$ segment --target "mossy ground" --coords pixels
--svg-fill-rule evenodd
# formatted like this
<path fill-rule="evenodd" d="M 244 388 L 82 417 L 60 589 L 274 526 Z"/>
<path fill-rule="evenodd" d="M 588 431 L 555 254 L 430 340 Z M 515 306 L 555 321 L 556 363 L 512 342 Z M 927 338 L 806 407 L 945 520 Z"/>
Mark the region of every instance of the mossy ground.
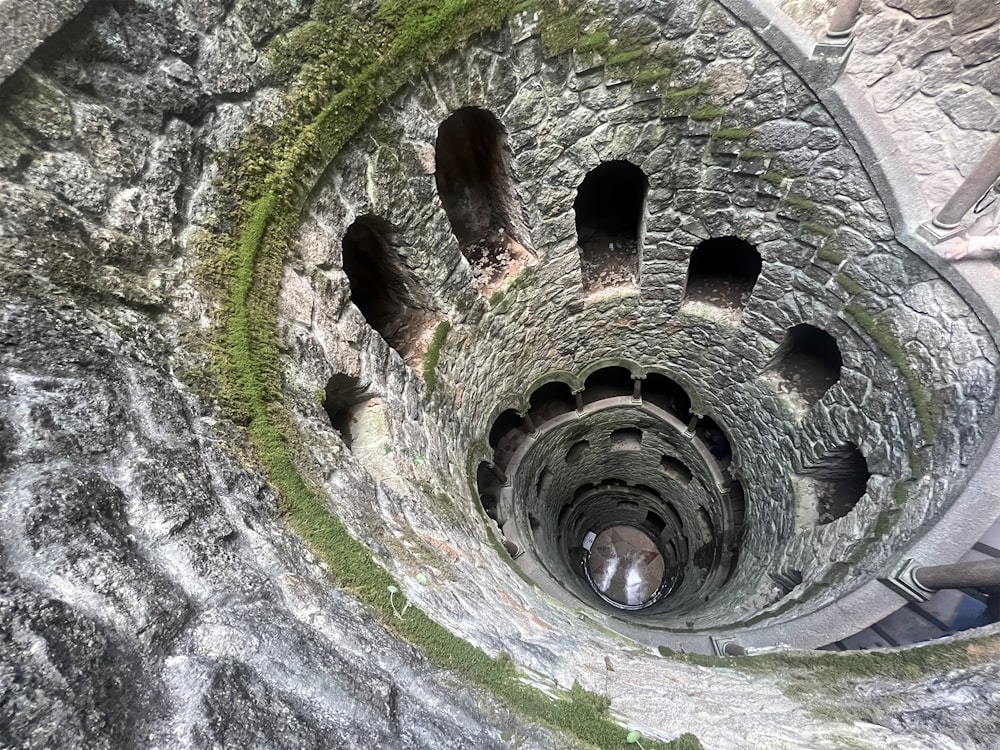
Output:
<path fill-rule="evenodd" d="M 503 702 L 526 717 L 570 733 L 593 746 L 620 749 L 627 731 L 609 719 L 603 699 L 578 687 L 556 700 L 522 682 L 509 659 L 493 658 L 447 630 L 413 606 L 404 620 L 394 616 L 388 587 L 398 585 L 328 509 L 323 491 L 306 480 L 295 461 L 303 449 L 281 392 L 281 368 L 276 339 L 277 303 L 282 266 L 307 196 L 323 170 L 383 102 L 426 67 L 473 34 L 502 24 L 516 4 L 507 0 L 386 0 L 374 16 L 363 16 L 341 0 L 319 0 L 308 22 L 273 42 L 271 54 L 277 74 L 290 85 L 284 117 L 274 126 L 251 128 L 240 148 L 221 164 L 220 192 L 231 199 L 230 212 L 202 239 L 199 251 L 205 259 L 204 276 L 214 287 L 219 301 L 213 344 L 213 370 L 224 402 L 236 422 L 245 428 L 257 459 L 280 497 L 291 526 L 327 565 L 333 581 L 362 600 L 389 630 L 419 647 L 430 661 L 495 694 Z M 439 327 L 425 366 L 433 378 L 448 327 Z M 698 748 L 699 742 L 687 734 L 674 743 L 643 741 L 648 748 Z M 555 17 L 576 41 L 581 37 L 581 15 Z M 552 38 L 551 28 L 547 45 L 550 52 L 565 41 Z"/>

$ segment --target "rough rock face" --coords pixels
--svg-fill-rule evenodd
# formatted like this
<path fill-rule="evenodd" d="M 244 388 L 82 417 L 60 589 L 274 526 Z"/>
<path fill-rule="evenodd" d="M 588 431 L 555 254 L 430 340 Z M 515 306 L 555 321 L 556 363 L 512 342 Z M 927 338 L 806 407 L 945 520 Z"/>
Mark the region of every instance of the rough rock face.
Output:
<path fill-rule="evenodd" d="M 323 569 L 282 526 L 271 492 L 218 448 L 212 421 L 167 371 L 164 342 L 142 317 L 126 310 L 85 310 L 64 299 L 12 294 L 2 302 L 0 354 L 0 553 L 4 569 L 0 591 L 0 745 L 13 748 L 126 747 L 455 747 L 562 746 L 562 740 L 523 723 L 429 667 L 411 648 L 391 638 L 353 601 L 327 585 Z"/>
<path fill-rule="evenodd" d="M 210 306 L 199 294 L 188 240 L 227 198 L 211 193 L 218 160 L 250 122 L 276 118 L 278 93 L 269 89 L 263 47 L 276 32 L 306 18 L 304 3 L 244 3 L 95 2 L 0 86 L 0 735 L 0 746 L 16 748 L 221 747 L 572 747 L 574 742 L 513 715 L 492 696 L 463 686 L 386 632 L 356 600 L 331 586 L 323 567 L 286 528 L 267 483 L 243 464 L 240 432 L 220 420 L 204 376 L 203 336 Z M 330 328 L 296 340 L 293 324 L 315 290 L 293 279 L 286 287 L 290 390 L 336 506 L 388 565 L 404 576 L 426 568 L 433 585 L 411 592 L 433 615 L 494 653 L 507 649 L 544 684 L 574 682 L 610 695 L 617 716 L 659 738 L 694 730 L 709 747 L 835 747 L 865 739 L 877 747 L 926 748 L 990 746 L 976 728 L 987 726 L 996 676 L 991 666 L 902 686 L 869 681 L 863 694 L 913 699 L 918 710 L 866 717 L 860 726 L 819 717 L 780 690 L 781 676 L 768 678 L 671 662 L 603 634 L 575 612 L 533 609 L 546 604 L 497 559 L 474 507 L 434 499 L 433 490 L 461 485 L 465 425 L 430 433 L 423 412 L 440 405 L 421 392 L 422 385 L 346 302 L 346 282 L 328 267 L 320 270 L 335 307 Z M 371 409 L 352 457 L 314 399 L 332 361 L 377 372 L 409 402 L 386 418 Z M 768 145 L 815 159 L 835 146 L 826 122 L 770 128 Z M 751 46 L 748 28 L 733 28 L 714 72 L 733 98 L 751 85 L 738 61 Z M 450 303 L 470 280 L 440 214 L 433 226 L 451 259 L 428 270 Z M 462 555 L 462 568 L 502 591 L 502 614 L 490 619 L 449 583 L 480 585 L 452 573 L 451 554 Z M 573 230 L 560 224 L 575 173 L 543 199 L 550 242 L 565 245 Z M 697 26 L 696 4 L 649 2 L 649 14 L 683 36 Z M 513 133 L 539 123 L 541 98 L 521 93 L 512 104 L 506 123 Z M 620 94 L 593 74 L 577 94 L 600 110 Z M 433 491 L 422 497 L 400 478 L 402 461 Z M 438 211 L 427 181 L 413 188 L 421 212 Z M 444 85 L 464 64 L 456 57 L 431 83 Z M 547 271 L 554 278 L 574 270 L 571 252 Z M 533 43 L 519 47 L 521 68 L 536 65 Z M 618 326 L 617 313 L 597 311 L 594 326 Z M 676 249 L 664 243 L 657 265 L 680 261 Z M 478 424 L 492 406 L 484 396 L 470 410 Z M 888 259 L 867 266 L 872 278 L 898 266 Z M 414 146 L 427 177 L 426 132 Z M 356 149 L 345 158 L 344 180 L 357 173 Z M 435 467 L 417 465 L 430 446 L 442 461 Z M 700 36 L 692 42 L 696 54 L 721 40 Z M 992 378 L 984 374 L 978 400 L 992 398 Z M 681 294 L 675 284 L 654 298 L 657 305 Z M 958 710 L 939 696 L 974 696 Z M 407 447 L 398 456 L 382 447 L 390 438 Z M 304 255 L 324 252 L 318 243 L 301 248 Z M 338 338 L 341 312 L 350 335 Z M 501 60 L 495 74 L 513 82 Z M 610 653 L 618 671 L 603 666 Z"/>
<path fill-rule="evenodd" d="M 895 134 L 931 206 L 942 206 L 1000 132 L 1000 31 L 997 26 L 1000 10 L 994 2 L 971 0 L 896 0 L 884 3 L 865 3 L 855 30 L 856 43 L 847 67 L 850 78 L 866 91 L 874 107 L 889 130 Z M 784 0 L 779 4 L 786 12 L 819 35 L 825 34 L 829 16 L 835 4 L 831 1 L 806 3 L 795 0 Z"/>

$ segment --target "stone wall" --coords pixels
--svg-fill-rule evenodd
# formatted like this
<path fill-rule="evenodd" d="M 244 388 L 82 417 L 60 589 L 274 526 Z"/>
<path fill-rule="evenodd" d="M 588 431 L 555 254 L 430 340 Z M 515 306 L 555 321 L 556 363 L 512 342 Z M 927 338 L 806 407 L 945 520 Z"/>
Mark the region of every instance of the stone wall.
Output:
<path fill-rule="evenodd" d="M 317 190 L 286 277 L 287 341 L 297 352 L 290 376 L 306 389 L 337 371 L 357 373 L 380 394 L 378 443 L 393 455 L 376 455 L 372 472 L 405 493 L 412 479 L 431 483 L 459 502 L 458 512 L 471 516 L 478 504 L 454 469 L 490 459 L 481 448 L 494 418 L 506 408 L 524 408 L 532 384 L 554 370 L 579 373 L 595 363 L 625 358 L 643 368 L 662 368 L 691 393 L 697 410 L 722 424 L 734 444 L 733 473 L 748 489 L 748 519 L 739 572 L 728 587 L 699 614 L 706 625 L 752 619 L 772 588 L 769 571 L 802 570 L 806 581 L 788 598 L 806 600 L 802 608 L 783 608 L 785 618 L 824 606 L 865 577 L 874 577 L 923 524 L 935 518 L 959 489 L 979 439 L 976 426 L 958 415 L 992 412 L 995 352 L 977 315 L 929 266 L 894 241 L 888 217 L 848 140 L 805 84 L 744 26 L 718 5 L 687 5 L 663 19 L 652 9 L 641 23 L 652 30 L 648 50 L 669 46 L 679 58 L 669 78 L 648 86 L 594 54 L 545 56 L 530 12 L 444 61 L 379 113 L 379 138 L 362 135 L 335 163 Z M 432 151 L 437 125 L 463 106 L 479 106 L 496 114 L 508 131 L 515 189 L 522 202 L 539 262 L 494 298 L 478 299 L 437 197 L 424 155 Z M 315 270 L 314 261 L 337 267 L 337 243 L 353 217 L 371 211 L 388 219 L 413 248 L 407 264 L 431 291 L 453 306 L 456 321 L 439 364 L 444 383 L 430 399 L 433 429 L 410 421 L 428 398 L 419 381 L 346 304 L 346 287 L 328 297 L 331 272 Z M 637 163 L 649 178 L 639 285 L 583 294 L 572 204 L 578 187 L 590 169 L 615 158 Z M 734 235 L 755 245 L 763 257 L 763 271 L 743 311 L 682 304 L 689 252 L 700 240 Z M 859 446 L 873 474 L 864 499 L 843 519 L 797 533 L 793 475 L 847 443 Z M 758 377 L 791 326 L 810 323 L 835 336 L 845 361 L 839 382 L 809 410 L 772 379 Z M 908 368 L 933 402 L 936 433 L 927 460 L 919 455 L 927 438 L 900 368 Z M 846 307 L 851 302 L 884 323 L 892 340 L 876 340 Z M 410 469 L 407 454 L 425 457 L 431 468 Z M 904 354 L 897 363 L 885 351 L 895 343 Z M 463 544 L 482 544 L 485 529 Z M 858 577 L 844 577 L 847 560 Z"/>
<path fill-rule="evenodd" d="M 875 112 L 896 138 L 932 209 L 942 206 L 1000 133 L 1000 7 L 988 0 L 876 0 L 862 3 L 862 13 L 855 29 L 855 45 L 846 69 L 849 78 L 866 92 Z M 808 3 L 783 0 L 780 7 L 819 38 L 826 32 L 828 15 L 835 3 L 829 1 Z"/>
<path fill-rule="evenodd" d="M 502 560 L 470 486 L 492 416 L 530 393 L 529 379 L 631 355 L 640 369 L 667 368 L 747 447 L 740 461 L 748 486 L 776 482 L 784 511 L 758 514 L 758 534 L 788 526 L 792 503 L 785 470 L 843 437 L 857 438 L 884 477 L 903 472 L 910 441 L 896 442 L 899 425 L 912 426 L 909 395 L 865 337 L 839 316 L 842 296 L 807 241 L 767 246 L 805 229 L 778 216 L 781 195 L 748 164 L 739 191 L 715 188 L 732 162 L 682 117 L 666 128 L 655 96 L 626 114 L 634 86 L 569 55 L 543 62 L 531 25 L 520 19 L 514 32 L 483 37 L 405 90 L 332 166 L 303 223 L 303 241 L 286 269 L 280 334 L 287 363 L 286 391 L 303 429 L 304 465 L 328 492 L 330 505 L 394 574 L 407 595 L 439 621 L 493 654 L 504 652 L 543 689 L 580 683 L 610 697 L 615 717 L 661 740 L 694 730 L 708 747 L 835 746 L 866 741 L 878 747 L 939 747 L 953 737 L 971 747 L 989 716 L 994 671 L 989 665 L 905 683 L 919 715 L 898 709 L 899 684 L 870 679 L 840 696 L 849 709 L 884 698 L 883 726 L 817 715 L 806 698 L 785 696 L 778 685 L 803 683 L 779 668 L 766 678 L 666 659 L 602 629 L 599 614 L 561 609 L 529 586 Z M 217 746 L 570 747 L 575 743 L 515 716 L 490 695 L 462 686 L 387 632 L 355 598 L 334 588 L 323 566 L 287 528 L 272 491 L 251 468 L 245 435 L 225 419 L 206 367 L 210 302 L 199 292 L 206 269 L 190 241 L 234 199 L 212 187 L 220 165 L 250 123 L 269 123 L 281 114 L 263 50 L 273 34 L 306 18 L 298 3 L 95 2 L 68 28 L 48 40 L 0 89 L 0 587 L 1 743 L 4 747 L 213 747 Z M 455 107 L 471 103 L 494 109 L 508 128 L 516 182 L 539 252 L 537 267 L 489 306 L 478 295 L 434 193 L 432 154 L 437 124 Z M 893 291 L 883 303 L 915 349 L 930 331 L 960 354 L 919 370 L 929 384 L 951 383 L 948 410 L 992 411 L 995 354 L 975 319 L 944 283 L 883 238 L 879 206 L 844 209 L 872 246 L 834 223 L 860 282 Z M 370 210 L 393 220 L 406 240 L 399 253 L 458 326 L 444 345 L 438 387 L 432 394 L 354 309 L 339 261 L 340 241 L 352 218 Z M 570 210 L 574 189 L 589 168 L 612 154 L 639 157 L 657 192 L 651 194 L 644 269 L 640 289 L 583 300 Z M 757 242 L 769 266 L 740 326 L 679 309 L 687 253 L 694 242 L 717 231 L 736 231 Z M 753 377 L 783 337 L 785 323 L 815 312 L 851 359 L 841 385 L 793 427 L 800 406 Z M 763 81 L 746 83 L 757 103 L 773 93 L 771 118 L 798 120 L 804 93 L 739 23 L 724 40 L 706 30 L 692 44 L 691 76 L 718 41 L 728 88 L 738 88 L 746 49 Z M 353 454 L 332 427 L 316 393 L 336 371 L 360 375 L 376 395 L 355 416 Z M 650 2 L 638 25 L 690 40 L 700 5 Z M 946 431 L 935 462 L 971 461 L 979 435 Z M 934 503 L 944 503 L 963 475 L 943 471 Z M 870 524 L 876 510 L 861 508 L 839 522 Z M 850 186 L 856 166 L 847 152 L 848 168 L 830 174 Z M 819 304 L 790 292 L 821 288 L 828 294 Z M 893 292 L 912 279 L 924 285 L 903 300 Z M 873 507 L 888 495 L 876 482 L 866 502 Z M 751 406 L 765 421 L 752 430 L 743 421 Z M 686 186 L 675 209 L 667 180 Z M 808 133 L 832 127 L 817 111 Z M 886 419 L 854 422 L 863 408 Z M 731 193 L 735 209 L 708 205 Z M 716 8 L 704 23 L 730 24 Z M 520 85 L 552 97 L 517 96 Z M 756 109 L 737 96 L 732 111 Z M 753 454 L 780 457 L 765 467 Z"/>

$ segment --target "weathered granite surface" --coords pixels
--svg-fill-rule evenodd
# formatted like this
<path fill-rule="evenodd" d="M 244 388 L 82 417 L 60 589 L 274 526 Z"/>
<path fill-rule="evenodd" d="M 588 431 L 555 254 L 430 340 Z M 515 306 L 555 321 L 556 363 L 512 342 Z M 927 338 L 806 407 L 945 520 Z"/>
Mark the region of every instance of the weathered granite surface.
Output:
<path fill-rule="evenodd" d="M 861 16 L 855 28 L 855 44 L 847 66 L 847 75 L 866 91 L 875 111 L 896 138 L 932 209 L 942 206 L 1000 133 L 1000 7 L 990 0 L 876 1 L 862 3 Z M 780 7 L 819 38 L 826 33 L 828 15 L 836 4 L 831 0 L 806 3 L 799 0 L 781 0 Z"/>

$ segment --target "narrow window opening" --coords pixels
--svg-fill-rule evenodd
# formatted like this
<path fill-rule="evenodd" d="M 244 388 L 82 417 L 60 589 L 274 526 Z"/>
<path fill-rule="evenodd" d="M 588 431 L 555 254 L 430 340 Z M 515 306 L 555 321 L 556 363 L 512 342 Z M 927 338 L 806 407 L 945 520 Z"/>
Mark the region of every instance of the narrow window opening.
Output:
<path fill-rule="evenodd" d="M 553 478 L 552 472 L 548 468 L 544 468 L 539 475 L 536 487 L 536 497 L 543 498 L 551 485 Z"/>
<path fill-rule="evenodd" d="M 524 419 L 512 408 L 502 413 L 495 421 L 489 435 L 489 444 L 494 450 L 494 463 L 502 469 L 505 469 L 514 453 L 527 438 L 527 434 L 524 424 Z"/>
<path fill-rule="evenodd" d="M 538 388 L 530 396 L 530 415 L 536 428 L 557 417 L 575 410 L 575 398 L 569 385 L 559 381 L 553 381 Z"/>
<path fill-rule="evenodd" d="M 371 398 L 371 394 L 366 387 L 362 386 L 358 378 L 342 374 L 335 374 L 329 380 L 325 388 L 325 394 L 323 406 L 329 417 L 332 425 L 340 434 L 347 448 L 351 449 L 354 437 L 352 431 L 356 421 L 356 415 L 359 405 Z"/>
<path fill-rule="evenodd" d="M 439 126 L 435 150 L 437 190 L 461 250 L 471 266 L 477 288 L 486 296 L 498 288 L 507 275 L 516 273 L 530 261 L 531 256 L 525 246 L 527 233 L 521 210 L 511 181 L 510 160 L 505 128 L 491 112 L 475 107 L 465 107 L 456 111 Z"/>
<path fill-rule="evenodd" d="M 501 486 L 500 480 L 492 470 L 488 462 L 481 462 L 477 469 L 477 488 L 482 506 L 488 516 L 502 526 L 503 522 L 499 515 L 499 498 Z"/>
<path fill-rule="evenodd" d="M 673 380 L 657 373 L 651 373 L 643 380 L 642 389 L 642 399 L 672 414 L 686 424 L 691 421 L 692 415 L 690 409 L 691 401 L 683 387 Z"/>
<path fill-rule="evenodd" d="M 709 417 L 704 417 L 699 420 L 696 430 L 697 434 L 714 457 L 723 465 L 728 465 L 732 455 L 731 443 L 722 428 L 713 420 Z"/>
<path fill-rule="evenodd" d="M 729 501 L 733 520 L 734 530 L 734 535 L 739 535 L 743 528 L 745 522 L 746 502 L 746 496 L 745 491 L 741 483 L 737 480 L 733 480 L 729 493 Z"/>
<path fill-rule="evenodd" d="M 786 388 L 797 394 L 810 405 L 816 402 L 839 380 L 843 361 L 836 339 L 827 332 L 808 324 L 799 324 L 788 330 L 784 339 L 765 371 L 774 373 Z"/>
<path fill-rule="evenodd" d="M 762 267 L 761 256 L 754 246 L 736 237 L 729 236 L 705 240 L 693 250 L 690 260 L 684 302 L 698 302 L 722 309 L 735 323 L 741 319 L 742 309 L 750 297 Z"/>
<path fill-rule="evenodd" d="M 681 461 L 671 456 L 662 456 L 659 470 L 682 485 L 686 485 L 692 480 L 692 474 L 690 469 Z"/>
<path fill-rule="evenodd" d="M 579 187 L 574 206 L 581 261 L 581 272 L 585 292 L 593 292 L 604 288 L 638 284 L 643 212 L 646 195 L 649 185 L 647 177 L 639 167 L 625 160 L 616 160 L 603 163 L 588 173 Z"/>
<path fill-rule="evenodd" d="M 847 515 L 864 495 L 870 475 L 866 459 L 856 445 L 848 444 L 827 454 L 820 462 L 806 467 L 800 475 L 800 490 L 806 497 L 802 500 L 805 507 L 814 505 L 816 513 L 815 525 L 824 525 Z"/>
<path fill-rule="evenodd" d="M 658 537 L 662 534 L 666 527 L 666 521 L 659 515 L 652 511 L 648 511 L 645 522 L 648 528 Z"/>
<path fill-rule="evenodd" d="M 373 329 L 408 362 L 419 354 L 421 339 L 436 318 L 433 314 L 421 308 L 414 300 L 411 289 L 415 287 L 411 272 L 407 269 L 393 243 L 394 233 L 390 224 L 379 217 L 367 215 L 356 219 L 348 228 L 342 241 L 343 255 L 343 269 L 349 280 L 352 301 Z"/>
<path fill-rule="evenodd" d="M 633 379 L 630 371 L 624 367 L 615 366 L 600 369 L 592 373 L 587 377 L 582 395 L 585 404 L 612 397 L 627 396 L 631 397 L 633 393 Z"/>
<path fill-rule="evenodd" d="M 637 451 L 641 449 L 642 435 L 642 431 L 637 428 L 621 428 L 611 433 L 610 440 L 610 449 L 613 451 Z"/>
<path fill-rule="evenodd" d="M 580 440 L 570 447 L 566 456 L 566 462 L 571 465 L 576 463 L 580 460 L 590 447 L 589 441 L 585 440 Z"/>

